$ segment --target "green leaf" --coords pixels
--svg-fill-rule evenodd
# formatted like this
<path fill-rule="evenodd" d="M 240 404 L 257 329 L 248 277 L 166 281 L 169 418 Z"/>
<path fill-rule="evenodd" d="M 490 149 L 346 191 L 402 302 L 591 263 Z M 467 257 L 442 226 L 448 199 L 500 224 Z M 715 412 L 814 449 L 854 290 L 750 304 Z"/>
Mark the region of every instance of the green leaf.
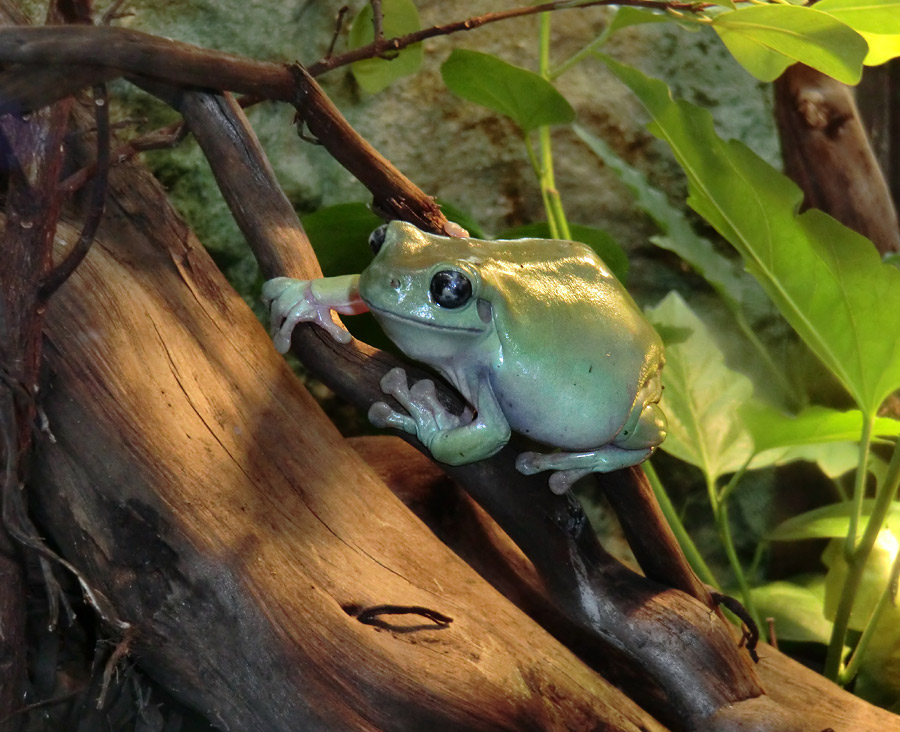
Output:
<path fill-rule="evenodd" d="M 568 102 L 549 81 L 531 71 L 511 65 L 492 55 L 464 49 L 455 49 L 441 67 L 441 73 L 445 83 L 452 92 L 463 98 L 510 117 L 526 133 L 543 125 L 566 124 L 574 120 L 575 112 Z"/>
<path fill-rule="evenodd" d="M 658 13 L 627 6 L 619 8 L 613 18 L 605 32 L 609 35 L 617 31 L 627 27 L 644 24 L 653 23 L 669 22 L 673 18 L 670 15 Z M 730 3 L 730 0 L 725 1 Z"/>
<path fill-rule="evenodd" d="M 812 642 L 827 644 L 830 638 L 832 625 L 823 615 L 824 585 L 822 577 L 817 577 L 815 581 L 804 585 L 788 581 L 777 581 L 753 589 L 751 593 L 755 607 L 761 617 L 773 617 L 776 635 L 779 641 Z"/>
<path fill-rule="evenodd" d="M 352 73 L 363 90 L 372 94 L 378 93 L 399 78 L 416 73 L 421 66 L 423 58 L 422 44 L 415 44 L 400 50 L 392 59 L 380 58 L 364 59 L 353 63 L 351 67 Z M 419 30 L 421 26 L 417 9 L 411 0 L 382 0 L 383 28 L 385 38 L 400 37 Z M 348 40 L 350 49 L 360 48 L 374 41 L 373 13 L 371 5 L 366 3 L 352 23 Z"/>
<path fill-rule="evenodd" d="M 840 20 L 855 30 L 876 34 L 900 34 L 900 0 L 822 0 L 815 5 L 816 10 L 830 15 Z"/>
<path fill-rule="evenodd" d="M 850 523 L 850 516 L 853 509 L 852 501 L 845 501 L 812 510 L 786 520 L 770 532 L 767 537 L 771 541 L 783 541 L 828 538 L 846 538 Z M 891 504 L 885 526 L 900 536 L 900 502 L 896 501 Z M 864 499 L 862 508 L 863 526 L 871 515 L 874 506 L 874 499 Z"/>
<path fill-rule="evenodd" d="M 325 207 L 301 217 L 301 222 L 319 261 L 325 276 L 334 276 L 359 272 L 371 262 L 372 255 L 368 245 L 368 235 L 383 222 L 365 203 L 354 202 Z"/>
<path fill-rule="evenodd" d="M 597 253 L 610 269 L 615 276 L 624 284 L 627 279 L 629 261 L 624 251 L 615 239 L 604 230 L 570 223 L 569 228 L 573 239 L 589 246 Z M 496 239 L 541 238 L 551 238 L 549 225 L 545 222 L 539 222 L 516 227 L 497 234 Z"/>
<path fill-rule="evenodd" d="M 775 448 L 845 441 L 855 442 L 860 439 L 864 415 L 858 410 L 840 411 L 818 406 L 808 407 L 797 415 L 789 416 L 770 406 L 755 402 L 744 406 L 741 415 L 753 439 L 755 450 L 759 452 Z M 888 418 L 876 418 L 874 435 L 895 437 L 900 434 L 900 421 Z"/>
<path fill-rule="evenodd" d="M 755 5 L 720 14 L 713 19 L 712 26 L 736 60 L 761 81 L 773 81 L 792 63 L 801 62 L 847 84 L 857 84 L 861 77 L 863 61 L 868 51 L 867 44 L 851 27 L 832 16 L 813 8 L 778 4 L 774 5 Z"/>
<path fill-rule="evenodd" d="M 864 63 L 869 66 L 878 66 L 892 59 L 900 56 L 900 35 L 889 35 L 873 34 L 861 32 L 861 34 L 868 44 L 869 50 Z"/>
<path fill-rule="evenodd" d="M 671 204 L 664 192 L 652 186 L 641 171 L 631 166 L 618 156 L 607 143 L 578 125 L 573 125 L 573 131 L 619 178 L 630 189 L 638 206 L 652 218 L 664 235 L 650 238 L 653 243 L 677 254 L 702 276 L 733 309 L 739 309 L 745 289 L 757 286 L 739 267 L 735 262 L 716 251 L 710 240 L 697 234 L 683 212 Z"/>
<path fill-rule="evenodd" d="M 874 414 L 886 397 L 900 386 L 900 339 L 896 338 L 896 313 L 900 311 L 900 271 L 881 262 L 873 244 L 815 208 L 798 215 L 802 194 L 798 187 L 737 141 L 725 142 L 715 134 L 710 113 L 687 103 L 673 101 L 665 84 L 608 59 L 610 68 L 636 93 L 652 116 L 651 131 L 669 144 L 687 175 L 690 193 L 688 204 L 715 227 L 740 253 L 747 267 L 798 334 L 845 387 L 865 414 Z"/>
<path fill-rule="evenodd" d="M 664 393 L 661 405 L 668 419 L 669 431 L 661 449 L 680 459 L 699 467 L 711 481 L 742 467 L 752 454 L 752 443 L 738 416 L 738 409 L 752 397 L 752 384 L 746 377 L 727 368 L 722 355 L 705 325 L 677 293 L 672 292 L 655 308 L 648 309 L 647 315 L 666 342 L 666 364 L 662 374 Z M 677 339 L 669 338 L 670 333 L 677 333 Z"/>

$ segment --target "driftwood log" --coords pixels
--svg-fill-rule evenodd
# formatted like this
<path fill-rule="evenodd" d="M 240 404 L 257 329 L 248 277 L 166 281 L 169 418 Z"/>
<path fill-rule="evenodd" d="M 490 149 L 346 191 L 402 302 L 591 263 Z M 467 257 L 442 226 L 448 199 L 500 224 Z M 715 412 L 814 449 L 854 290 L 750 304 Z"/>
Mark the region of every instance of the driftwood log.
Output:
<path fill-rule="evenodd" d="M 575 499 L 551 495 L 542 476 L 527 479 L 512 470 L 514 447 L 479 465 L 453 469 L 452 476 L 481 509 L 440 478 L 443 490 L 423 501 L 434 481 L 430 470 L 417 469 L 402 491 L 421 507 L 451 502 L 466 508 L 448 525 L 446 510 L 419 522 L 337 432 L 275 353 L 264 331 L 145 172 L 127 164 L 112 175 L 104 224 L 89 257 L 52 300 L 47 316 L 42 404 L 52 432 L 41 441 L 31 482 L 36 513 L 64 556 L 82 570 L 91 601 L 121 645 L 164 687 L 224 729 L 409 730 L 655 730 L 900 730 L 897 718 L 868 706 L 767 649 L 756 668 L 682 558 L 637 470 L 610 476 L 606 489 L 621 515 L 647 578 L 623 568 L 602 549 Z M 74 73 L 64 77 L 47 36 L 0 31 L 0 58 L 37 65 L 16 100 L 49 103 L 75 90 L 65 85 L 93 84 L 122 74 L 178 108 L 209 159 L 223 193 L 267 275 L 316 276 L 318 269 L 295 215 L 280 191 L 237 104 L 227 96 L 182 88 L 185 63 L 172 63 L 146 77 L 134 51 L 203 55 L 202 50 L 129 36 L 127 69 L 111 41 L 93 68 L 78 64 L 93 28 L 63 46 Z M 376 382 L 392 360 L 360 343 L 340 348 L 308 326 L 293 340 L 296 354 L 340 392 L 363 407 L 380 396 Z M 344 165 L 376 169 L 369 183 L 381 207 L 441 231 L 441 213 L 385 160 L 360 145 Z M 326 145 L 357 144 L 303 69 L 250 64 L 260 77 L 270 73 Z M 386 480 L 415 459 L 379 442 L 377 461 Z M 61 222 L 56 231 L 60 259 L 79 236 L 73 224 Z M 218 55 L 202 78 L 242 61 Z M 80 166 L 89 162 L 75 143 L 69 151 Z M 455 542 L 448 526 L 469 538 Z M 258 86 L 265 79 L 236 75 Z"/>

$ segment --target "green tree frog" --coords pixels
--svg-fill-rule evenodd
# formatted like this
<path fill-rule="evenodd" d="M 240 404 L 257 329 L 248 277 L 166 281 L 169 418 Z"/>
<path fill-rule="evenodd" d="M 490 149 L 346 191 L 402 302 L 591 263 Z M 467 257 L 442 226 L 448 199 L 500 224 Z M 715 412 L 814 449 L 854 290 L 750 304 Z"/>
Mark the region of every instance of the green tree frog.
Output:
<path fill-rule="evenodd" d="M 439 403 L 432 381 L 422 380 L 408 387 L 405 371 L 397 367 L 386 374 L 380 385 L 405 411 L 377 401 L 369 411 L 370 422 L 380 427 L 395 427 L 417 436 L 438 461 L 457 466 L 492 456 L 507 443 L 512 429 L 557 450 L 519 454 L 515 467 L 525 475 L 552 469 L 550 488 L 562 494 L 578 479 L 591 472 L 606 472 L 634 465 L 647 458 L 666 436 L 666 420 L 659 407 L 663 353 L 661 340 L 624 288 L 589 246 L 567 241 L 533 239 L 490 241 L 428 234 L 407 223 L 395 221 L 375 230 L 369 240 L 376 257 L 361 274 L 305 281 L 279 277 L 264 283 L 263 298 L 270 310 L 275 346 L 283 354 L 290 346 L 290 336 L 298 321 L 315 321 L 340 342 L 349 342 L 351 335 L 333 320 L 331 311 L 349 315 L 370 310 L 389 337 L 409 357 L 432 366 L 459 391 L 471 408 L 456 416 Z"/>

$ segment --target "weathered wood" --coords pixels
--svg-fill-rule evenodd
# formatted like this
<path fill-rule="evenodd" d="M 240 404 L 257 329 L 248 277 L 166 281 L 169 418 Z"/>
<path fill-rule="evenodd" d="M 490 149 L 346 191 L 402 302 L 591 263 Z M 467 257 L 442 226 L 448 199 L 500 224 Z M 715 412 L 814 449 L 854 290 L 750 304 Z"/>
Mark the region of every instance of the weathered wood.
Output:
<path fill-rule="evenodd" d="M 775 83 L 775 115 L 781 139 L 785 171 L 804 191 L 804 206 L 822 209 L 850 228 L 870 238 L 881 253 L 900 251 L 900 228 L 890 192 L 867 138 L 850 88 L 819 72 L 801 64 L 794 64 Z"/>
<path fill-rule="evenodd" d="M 458 487 L 448 483 L 448 475 L 400 439 L 387 437 L 353 438 L 350 443 L 404 502 L 446 543 L 507 597 L 571 647 L 579 640 L 550 600 L 547 589 L 533 566 L 497 524 Z M 771 700 L 798 712 L 815 732 L 830 728 L 838 732 L 900 732 L 900 717 L 869 704 L 766 644 L 761 644 L 758 670 Z M 629 691 L 646 708 L 659 709 L 654 689 L 638 687 L 623 674 L 626 670 L 608 658 L 600 658 L 581 647 L 590 662 Z"/>
<path fill-rule="evenodd" d="M 87 260 L 55 296 L 48 313 L 46 355 L 52 375 L 44 403 L 56 441 L 42 444 L 34 484 L 44 523 L 60 547 L 112 601 L 127 623 L 134 656 L 158 681 L 225 729 L 262 730 L 661 730 L 661 726 L 518 611 L 437 540 L 384 486 L 341 438 L 271 346 L 267 334 L 166 203 L 159 185 L 128 167 L 114 174 L 106 223 Z M 447 628 L 410 616 L 384 616 L 384 628 L 361 624 L 355 617 L 363 608 L 380 605 L 424 606 L 454 618 Z M 76 232 L 66 227 L 60 233 L 70 241 Z"/>

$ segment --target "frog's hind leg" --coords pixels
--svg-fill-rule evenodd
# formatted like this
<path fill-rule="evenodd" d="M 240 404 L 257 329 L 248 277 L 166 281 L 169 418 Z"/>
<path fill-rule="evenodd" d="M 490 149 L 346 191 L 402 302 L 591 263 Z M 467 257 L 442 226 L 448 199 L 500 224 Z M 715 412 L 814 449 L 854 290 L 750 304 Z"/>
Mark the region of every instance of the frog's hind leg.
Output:
<path fill-rule="evenodd" d="M 526 452 L 519 455 L 516 462 L 516 469 L 527 475 L 549 470 L 557 471 L 550 477 L 550 487 L 553 492 L 559 494 L 565 493 L 578 480 L 591 472 L 610 472 L 635 465 L 646 459 L 654 451 L 653 447 L 638 450 L 621 448 L 611 443 L 594 451 L 575 453 L 546 453 Z"/>

